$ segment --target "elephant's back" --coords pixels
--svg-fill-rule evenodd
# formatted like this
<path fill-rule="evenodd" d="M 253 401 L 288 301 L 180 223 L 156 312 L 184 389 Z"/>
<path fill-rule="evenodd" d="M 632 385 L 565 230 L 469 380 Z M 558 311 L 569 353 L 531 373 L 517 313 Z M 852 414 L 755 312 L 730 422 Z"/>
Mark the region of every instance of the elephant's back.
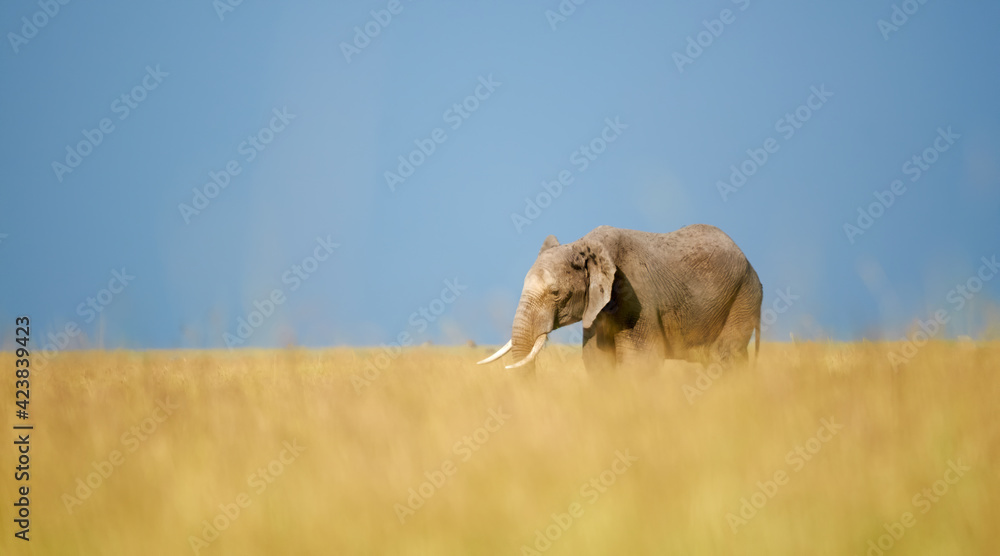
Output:
<path fill-rule="evenodd" d="M 668 258 L 668 263 L 709 269 L 724 266 L 729 267 L 733 265 L 742 266 L 746 261 L 744 254 L 734 241 L 718 227 L 704 224 L 693 224 L 669 233 L 651 235 L 657 236 L 653 241 L 655 256 Z"/>
<path fill-rule="evenodd" d="M 596 240 L 609 247 L 615 260 L 649 264 L 653 267 L 692 268 L 711 273 L 722 269 L 727 273 L 736 270 L 743 272 L 748 263 L 742 251 L 727 234 L 715 226 L 703 224 L 693 224 L 668 233 L 656 233 L 604 226 L 596 228 L 586 235 L 584 239 Z"/>

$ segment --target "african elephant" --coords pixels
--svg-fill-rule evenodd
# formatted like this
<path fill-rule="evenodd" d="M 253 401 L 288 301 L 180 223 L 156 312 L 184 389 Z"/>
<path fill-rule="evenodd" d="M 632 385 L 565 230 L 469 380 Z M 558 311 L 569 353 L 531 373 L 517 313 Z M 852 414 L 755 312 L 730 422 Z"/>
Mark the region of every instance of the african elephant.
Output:
<path fill-rule="evenodd" d="M 583 360 L 588 371 L 634 365 L 659 366 L 663 359 L 683 359 L 705 363 L 713 361 L 725 364 L 748 359 L 748 342 L 756 331 L 755 353 L 759 351 L 762 286 L 753 267 L 732 239 L 715 226 L 696 224 L 663 234 L 600 226 L 574 242 L 562 246 L 552 234 L 546 238 L 535 262 L 527 273 L 513 323 L 510 342 L 479 364 L 496 360 L 510 350 L 516 362 L 506 368 L 533 367 L 533 361 L 552 329 L 583 321 Z"/>

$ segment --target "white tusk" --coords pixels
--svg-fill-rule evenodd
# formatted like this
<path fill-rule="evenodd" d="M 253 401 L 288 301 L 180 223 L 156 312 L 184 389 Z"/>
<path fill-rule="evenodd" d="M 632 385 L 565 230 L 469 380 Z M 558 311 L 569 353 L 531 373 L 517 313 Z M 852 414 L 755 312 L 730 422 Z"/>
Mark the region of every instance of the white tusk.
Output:
<path fill-rule="evenodd" d="M 505 366 L 507 369 L 511 369 L 520 367 L 529 363 L 533 360 L 544 344 L 547 338 L 547 334 L 543 334 L 537 338 L 531 352 L 522 360 L 510 365 Z"/>
<path fill-rule="evenodd" d="M 510 340 L 494 354 L 478 362 L 477 364 L 484 364 L 489 363 L 501 357 L 505 354 L 511 349 L 512 345 L 512 340 Z"/>

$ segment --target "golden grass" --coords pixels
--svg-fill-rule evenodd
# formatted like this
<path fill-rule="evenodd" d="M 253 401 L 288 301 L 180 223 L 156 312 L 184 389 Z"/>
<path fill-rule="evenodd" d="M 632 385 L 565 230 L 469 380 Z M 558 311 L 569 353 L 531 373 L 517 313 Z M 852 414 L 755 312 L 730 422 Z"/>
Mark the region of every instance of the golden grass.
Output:
<path fill-rule="evenodd" d="M 472 363 L 491 351 L 484 348 L 416 348 L 402 353 L 359 393 L 352 382 L 376 350 L 171 351 L 66 353 L 34 371 L 31 381 L 31 542 L 16 541 L 7 511 L 0 548 L 1 554 L 194 554 L 189 541 L 242 493 L 250 503 L 200 554 L 522 554 L 685 554 L 863 554 L 907 511 L 915 521 L 885 554 L 995 554 L 1000 546 L 1000 343 L 933 342 L 920 350 L 906 368 L 894 374 L 887 360 L 888 344 L 764 344 L 757 368 L 727 372 L 689 404 L 684 385 L 695 387 L 700 366 L 671 362 L 652 376 L 629 373 L 588 377 L 577 349 L 551 345 L 542 352 L 537 376 L 528 379 L 497 364 L 478 368 Z M 116 449 L 125 460 L 70 512 L 65 500 Z M 445 469 L 453 474 L 402 524 L 396 512 L 429 476 L 440 482 Z M 950 461 L 970 467 L 934 504 L 913 498 L 945 477 Z M 760 480 L 774 496 L 734 533 L 730 522 L 758 490 Z M 11 440 L 5 440 L 0 499 L 8 510 L 15 499 Z M 168 400 L 179 406 L 142 441 L 129 434 Z M 13 439 L 13 381 L 0 387 L 8 439 Z M 283 456 L 286 462 L 270 483 L 249 483 L 251 475 Z M 834 436 L 812 441 L 825 418 L 844 425 Z M 615 463 L 617 451 L 638 458 L 627 468 Z M 797 446 L 819 450 L 806 461 L 793 453 Z M 510 416 L 502 425 L 486 420 L 497 410 Z M 557 540 L 534 544 L 546 527 Z M 285 442 L 305 447 L 297 457 L 286 451 Z M 785 472 L 786 482 L 771 489 L 776 472 Z M 611 486 L 580 488 L 603 477 Z M 14 368 L 9 352 L 2 359 L 6 368 Z M 466 435 L 478 450 L 461 447 Z"/>

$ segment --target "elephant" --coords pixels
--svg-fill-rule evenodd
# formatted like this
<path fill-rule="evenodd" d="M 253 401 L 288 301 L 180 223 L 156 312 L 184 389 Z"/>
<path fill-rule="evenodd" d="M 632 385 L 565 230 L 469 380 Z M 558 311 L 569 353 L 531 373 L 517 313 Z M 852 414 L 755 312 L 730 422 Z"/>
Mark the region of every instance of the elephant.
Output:
<path fill-rule="evenodd" d="M 533 371 L 535 358 L 552 330 L 583 321 L 583 361 L 588 372 L 636 366 L 659 367 L 666 358 L 727 365 L 748 361 L 748 346 L 751 336 L 755 336 L 755 361 L 759 350 L 763 289 L 757 274 L 742 251 L 728 235 L 713 225 L 693 224 L 669 233 L 654 233 L 604 226 L 597 227 L 575 242 L 560 245 L 555 236 L 549 234 L 527 274 L 513 322 L 510 341 L 479 364 L 491 363 L 510 351 L 516 361 L 506 367 Z"/>

